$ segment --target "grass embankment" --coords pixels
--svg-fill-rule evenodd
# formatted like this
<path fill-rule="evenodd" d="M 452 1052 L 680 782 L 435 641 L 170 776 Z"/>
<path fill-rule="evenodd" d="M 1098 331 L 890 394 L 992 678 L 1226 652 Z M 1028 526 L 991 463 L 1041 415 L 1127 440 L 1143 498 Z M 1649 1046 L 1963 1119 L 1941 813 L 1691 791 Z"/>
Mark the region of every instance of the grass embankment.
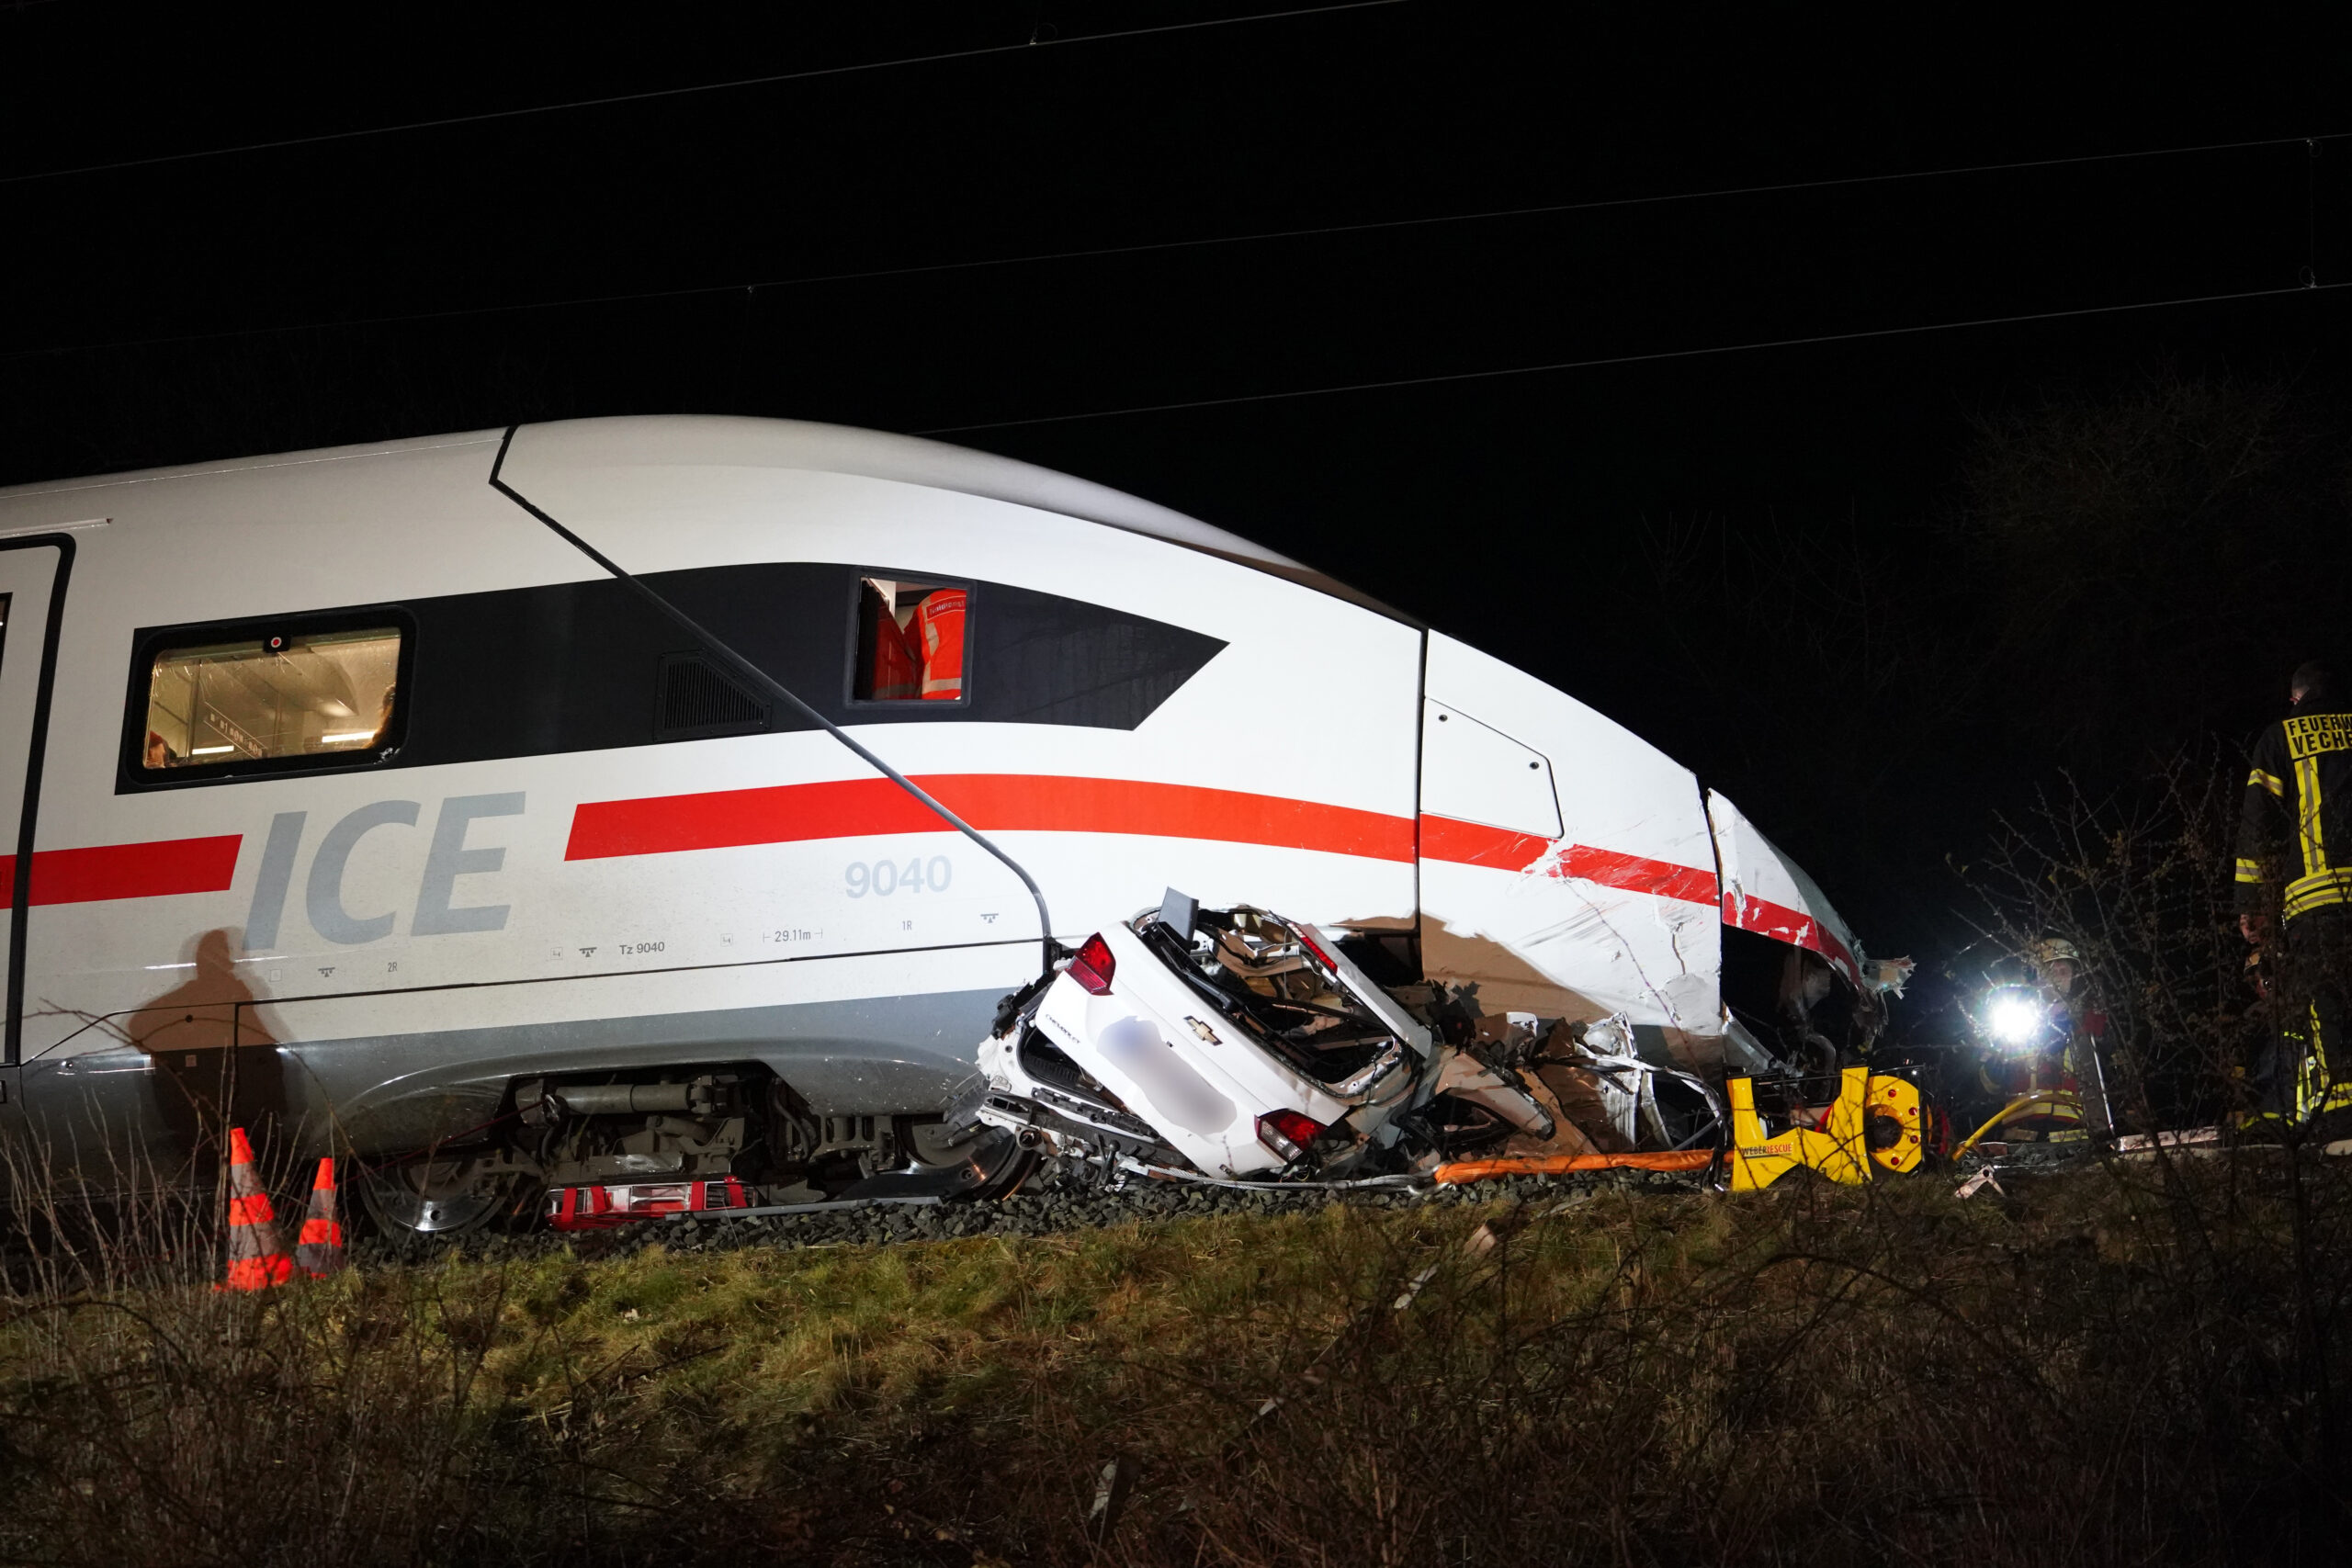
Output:
<path fill-rule="evenodd" d="M 20 1295 L 0 1341 L 7 1557 L 114 1562 L 1505 1562 L 1595 1561 L 2072 1562 L 2267 1557 L 2342 1539 L 2338 1441 L 2342 1183 L 2326 1171 L 2297 1207 L 2274 1165 L 2044 1179 L 2029 1193 L 1958 1202 L 1932 1179 L 1851 1192 L 1795 1183 L 1744 1199 L 1599 1188 L 1500 1203 L 1177 1221 L 1026 1239 L 977 1238 L 895 1247 L 535 1258 L 372 1270 L 256 1301 L 175 1289 Z M 1102 1470 L 1117 1460 L 1135 1488 L 1101 1541 L 1085 1523 Z"/>

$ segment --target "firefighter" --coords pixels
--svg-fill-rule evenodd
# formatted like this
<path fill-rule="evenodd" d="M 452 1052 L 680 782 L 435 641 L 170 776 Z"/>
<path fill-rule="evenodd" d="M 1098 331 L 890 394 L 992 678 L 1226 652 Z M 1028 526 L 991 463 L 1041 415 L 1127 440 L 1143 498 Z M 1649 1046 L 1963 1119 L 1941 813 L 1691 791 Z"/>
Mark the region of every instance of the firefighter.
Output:
<path fill-rule="evenodd" d="M 2024 955 L 2032 977 L 2030 985 L 1999 987 L 1989 1000 L 1982 1024 L 1992 1046 L 1982 1067 L 1983 1087 L 2005 1108 L 1969 1142 L 1993 1134 L 2010 1139 L 2067 1141 L 2112 1131 L 2098 1052 L 2107 1030 L 2107 1016 L 2089 998 L 2078 950 L 2064 938 L 2050 937 L 2032 942 Z"/>
<path fill-rule="evenodd" d="M 2241 933 L 2272 959 L 2271 1001 L 2277 1024 L 2269 1069 L 2255 1076 L 2267 1091 L 2258 1111 L 2300 1128 L 2352 1106 L 2352 1041 L 2346 1041 L 2346 982 L 2352 977 L 2352 716 L 2343 707 L 2341 682 L 2331 666 L 2314 660 L 2299 667 L 2290 680 L 2291 715 L 2264 728 L 2256 742 L 2244 803 L 2235 874 Z"/>
<path fill-rule="evenodd" d="M 2108 1017 L 2092 997 L 2082 972 L 2082 959 L 2073 943 L 2062 938 L 2049 938 L 2037 944 L 2030 954 L 2053 1026 L 2064 1038 L 2058 1056 L 2063 1089 L 2077 1097 L 2081 1123 L 2098 1134 L 2112 1132 L 2112 1113 L 2106 1091 L 2101 1055 L 2108 1031 Z"/>

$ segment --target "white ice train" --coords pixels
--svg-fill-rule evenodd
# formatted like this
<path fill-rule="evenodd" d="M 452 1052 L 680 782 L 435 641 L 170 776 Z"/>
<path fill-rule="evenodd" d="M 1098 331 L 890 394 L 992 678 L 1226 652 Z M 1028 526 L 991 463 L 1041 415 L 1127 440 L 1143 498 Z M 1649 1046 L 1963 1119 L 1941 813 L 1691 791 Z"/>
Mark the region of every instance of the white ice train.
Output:
<path fill-rule="evenodd" d="M 1013 873 L 662 609 L 673 605 L 964 818 L 1031 874 L 1065 943 L 1158 903 L 1164 887 L 1356 931 L 1384 964 L 1478 987 L 1481 1005 L 1582 1020 L 1623 1013 L 1650 1052 L 1761 1066 L 1872 1008 L 1860 949 L 1813 885 L 1690 771 L 1571 696 L 1236 536 L 1089 482 L 943 444 L 808 423 L 681 416 L 582 421 L 51 483 L 0 491 L 0 821 L 10 822 L 3 1125 L 62 1173 L 100 1184 L 186 1171 L 222 1117 L 276 1125 L 295 1144 L 350 1150 L 386 1173 L 377 1205 L 392 1223 L 454 1228 L 547 1183 L 756 1175 L 768 1191 L 833 1192 L 856 1176 L 949 1159 L 931 1133 L 1004 997 L 1040 970 L 1039 907 Z"/>

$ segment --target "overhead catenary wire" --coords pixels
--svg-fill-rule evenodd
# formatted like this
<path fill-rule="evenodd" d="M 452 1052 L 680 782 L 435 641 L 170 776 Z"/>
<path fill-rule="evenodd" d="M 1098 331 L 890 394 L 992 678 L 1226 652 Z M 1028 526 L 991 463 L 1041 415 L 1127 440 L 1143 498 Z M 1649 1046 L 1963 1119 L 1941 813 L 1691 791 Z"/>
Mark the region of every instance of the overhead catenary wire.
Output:
<path fill-rule="evenodd" d="M 507 427 L 491 470 L 490 485 L 702 644 L 705 649 L 772 697 L 808 719 L 1015 874 L 1032 897 L 1040 919 L 1042 969 L 1050 972 L 1059 954 L 1045 896 L 1034 877 L 1006 851 L 771 675 L 766 670 L 700 624 L 666 597 L 608 557 L 503 479 L 503 466 L 520 425 Z"/>
<path fill-rule="evenodd" d="M 2269 288 L 1817 334 L 1383 379 L 1360 381 L 932 427 L 909 433 L 929 436 L 1199 409 L 1544 374 L 1949 332 L 2335 291 L 2352 286 L 2349 281 L 2326 284 L 2304 283 Z"/>
<path fill-rule="evenodd" d="M 1440 225 L 1487 221 L 1758 196 L 1792 194 L 1894 183 L 2298 145 L 2315 150 L 2321 142 L 2352 138 L 2352 131 L 2098 153 L 1731 186 L 1724 186 L 1423 216 L 1064 250 L 827 274 L 706 288 L 707 291 L 739 288 L 752 289 L 860 280 L 947 271 L 1120 256 L 1179 250 L 1365 233 Z"/>
<path fill-rule="evenodd" d="M 652 289 L 571 296 L 364 317 L 349 317 L 17 349 L 0 355 L 0 364 L 28 358 L 266 336 L 707 297 L 982 269 L 1113 258 L 1225 246 L 1401 231 L 1419 228 L 1759 196 L 1775 196 L 1915 181 L 2301 145 L 2310 147 L 2352 137 L 2348 131 L 2068 156 L 1650 194 L 1417 217 L 1089 247 Z"/>
<path fill-rule="evenodd" d="M 618 106 L 1038 50 L 1396 6 L 1408 0 L 1340 0 L 1332 4 L 1052 39 L 1028 38 L 1019 42 L 782 73 L 413 121 L 5 175 L 0 175 L 0 185 L 22 184 L 327 143 L 516 119 L 535 116 Z"/>

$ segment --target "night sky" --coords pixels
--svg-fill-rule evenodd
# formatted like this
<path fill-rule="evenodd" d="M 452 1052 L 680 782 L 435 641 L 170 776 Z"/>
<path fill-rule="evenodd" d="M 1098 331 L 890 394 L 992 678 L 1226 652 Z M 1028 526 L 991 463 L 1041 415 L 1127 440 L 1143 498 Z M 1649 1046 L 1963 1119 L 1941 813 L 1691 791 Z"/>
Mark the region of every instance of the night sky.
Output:
<path fill-rule="evenodd" d="M 2293 544 L 2206 617 L 2197 556 L 2088 616 L 2123 629 L 1971 660 L 2004 578 L 1968 540 L 1983 422 L 2145 398 L 2151 386 L 2268 389 L 2302 434 L 2288 465 L 2215 527 L 2257 541 L 2282 505 L 2313 540 L 2345 536 L 2352 145 L 2352 114 L 2341 51 L 2250 11 L 2226 29 L 2145 13 L 2072 35 L 1962 12 L 1804 28 L 1765 14 L 1389 3 L 1263 17 L 1244 5 L 1031 2 L 828 9 L 422 7 L 329 20 L 317 9 L 206 11 L 49 0 L 0 8 L 0 484 L 583 414 L 695 412 L 789 416 L 935 434 L 1107 482 L 1267 543 L 1580 695 L 1699 768 L 1819 873 L 1878 952 L 1948 942 L 1963 893 L 1940 867 L 1982 840 L 1990 809 L 2069 766 L 2126 786 L 2150 744 L 2238 733 L 2275 712 L 2287 668 L 2336 635 L 2332 607 L 2270 630 L 2245 605 L 2336 581 L 2335 559 Z M 1309 396 L 1259 395 L 2272 289 L 2270 298 Z M 808 72 L 791 80 L 197 158 L 173 154 Z M 1740 566 L 1706 594 L 1661 590 L 1660 542 L 1679 536 Z M 1791 559 L 1826 561 L 1867 592 L 1790 609 Z M 1906 179 L 1869 176 L 2274 140 L 2287 144 Z M 1892 652 L 1880 626 L 1935 633 L 1930 654 Z M 1327 671 L 1299 671 L 1301 722 Z"/>

